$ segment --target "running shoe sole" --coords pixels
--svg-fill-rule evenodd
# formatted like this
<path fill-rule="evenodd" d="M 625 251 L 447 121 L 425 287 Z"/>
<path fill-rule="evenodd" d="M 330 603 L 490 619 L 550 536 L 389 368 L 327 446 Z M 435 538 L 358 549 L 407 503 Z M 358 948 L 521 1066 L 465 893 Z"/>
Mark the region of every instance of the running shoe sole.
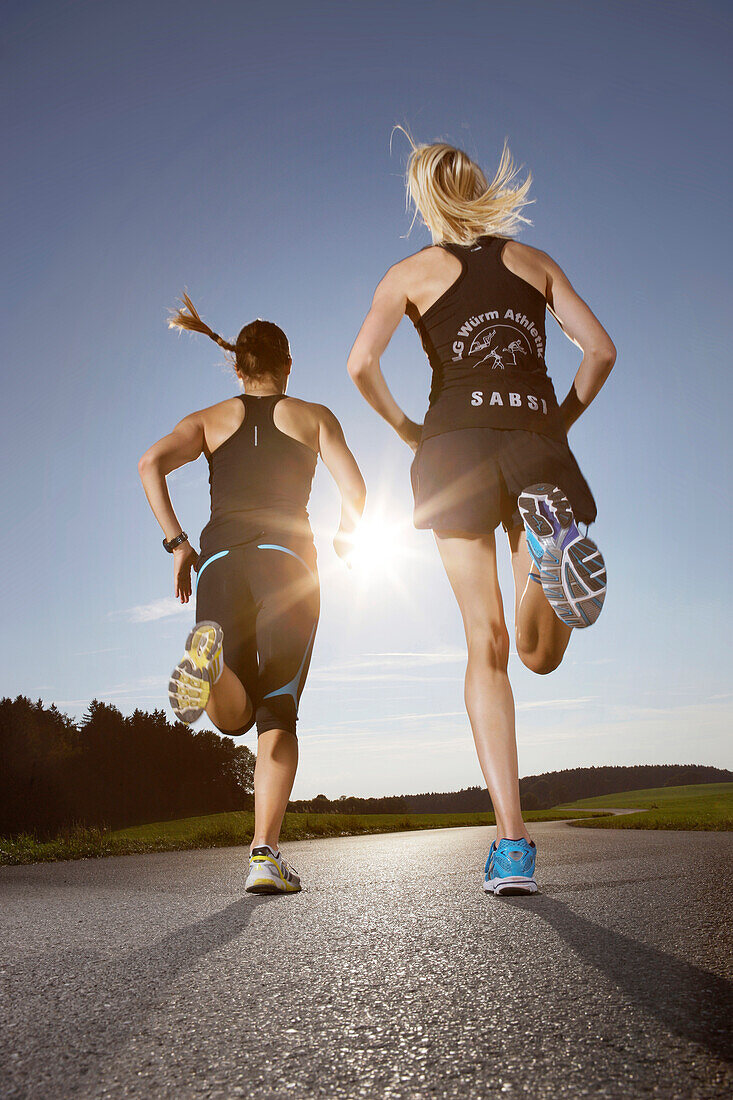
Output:
<path fill-rule="evenodd" d="M 176 717 L 185 724 L 192 724 L 199 719 L 208 702 L 211 690 L 211 683 L 209 671 L 212 662 L 220 652 L 223 642 L 223 632 L 219 624 L 209 621 L 203 621 L 196 624 L 186 640 L 184 657 L 172 672 L 168 687 L 170 703 Z"/>
<path fill-rule="evenodd" d="M 484 891 L 495 896 L 508 895 L 526 895 L 533 894 L 538 892 L 538 886 L 534 878 L 518 877 L 510 877 L 506 878 L 484 881 Z"/>
<path fill-rule="evenodd" d="M 280 886 L 271 879 L 259 879 L 245 887 L 246 892 L 257 894 L 268 894 L 291 893 L 300 892 L 301 887 L 288 884 Z"/>
<path fill-rule="evenodd" d="M 559 487 L 548 484 L 538 484 L 528 488 L 519 496 L 518 505 L 527 533 L 544 550 L 539 572 L 543 590 L 558 617 L 570 627 L 581 629 L 593 624 L 602 610 L 607 588 L 607 576 L 604 560 L 598 547 L 587 535 L 583 536 L 578 529 L 570 503 Z"/>

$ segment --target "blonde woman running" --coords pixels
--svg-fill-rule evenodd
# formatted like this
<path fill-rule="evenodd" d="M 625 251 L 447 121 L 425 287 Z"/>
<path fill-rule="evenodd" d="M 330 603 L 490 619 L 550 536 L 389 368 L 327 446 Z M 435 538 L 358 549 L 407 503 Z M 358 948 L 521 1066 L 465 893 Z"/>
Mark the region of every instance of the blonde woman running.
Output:
<path fill-rule="evenodd" d="M 352 534 L 365 505 L 365 484 L 336 417 L 324 406 L 285 396 L 292 363 L 287 337 L 275 323 L 256 319 L 241 330 L 234 345 L 226 342 L 203 322 L 186 295 L 183 307 L 171 318 L 170 326 L 206 334 L 230 353 L 243 393 L 185 417 L 171 433 L 152 446 L 140 460 L 139 469 L 148 500 L 164 534 L 163 545 L 173 556 L 175 594 L 184 604 L 190 600 L 192 566 L 197 572 L 196 623 L 185 644 L 184 656 L 172 673 L 169 690 L 172 708 L 181 722 L 194 723 L 204 711 L 221 731 L 237 737 L 257 724 L 258 746 L 255 773 L 255 826 L 246 889 L 257 894 L 300 891 L 300 878 L 279 854 L 279 834 L 299 761 L 296 728 L 298 705 L 306 679 L 319 616 L 319 589 L 315 548 L 306 508 L 319 455 L 334 478 L 342 498 L 341 524 L 333 543 L 338 554 L 347 558 Z M 193 550 L 171 504 L 165 477 L 204 453 L 210 466 L 211 518 L 200 536 L 201 554 Z"/>
<path fill-rule="evenodd" d="M 408 192 L 435 243 L 391 267 L 377 287 L 371 307 L 349 356 L 348 371 L 367 401 L 416 453 L 411 469 L 417 528 L 431 528 L 463 618 L 468 647 L 465 698 L 480 763 L 496 813 L 497 831 L 484 871 L 484 890 L 493 893 L 535 893 L 535 849 L 522 818 L 519 795 L 514 702 L 507 674 L 509 642 L 497 572 L 494 530 L 502 524 L 509 538 L 515 587 L 516 646 L 523 664 L 539 674 L 549 673 L 561 663 L 573 629 L 589 626 L 599 615 L 605 595 L 605 567 L 598 548 L 576 525 L 594 521 L 597 507 L 567 443 L 567 430 L 600 391 L 615 361 L 615 348 L 606 331 L 549 255 L 511 239 L 521 223 L 531 177 L 521 184 L 507 148 L 492 183 L 462 150 L 440 143 L 412 147 L 407 174 Z M 430 402 L 423 426 L 409 420 L 392 396 L 380 369 L 380 359 L 404 314 L 415 324 L 432 368 Z M 545 312 L 547 307 L 583 355 L 570 392 L 559 406 L 545 365 Z"/>

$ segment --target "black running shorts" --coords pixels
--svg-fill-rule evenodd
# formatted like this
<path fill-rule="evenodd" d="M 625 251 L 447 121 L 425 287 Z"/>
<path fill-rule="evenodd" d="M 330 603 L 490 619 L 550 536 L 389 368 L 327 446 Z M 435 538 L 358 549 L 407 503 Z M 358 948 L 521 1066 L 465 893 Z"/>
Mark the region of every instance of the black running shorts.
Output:
<path fill-rule="evenodd" d="M 477 535 L 490 533 L 501 523 L 507 531 L 523 525 L 517 506 L 517 498 L 525 488 L 538 483 L 550 483 L 560 487 L 572 505 L 576 520 L 589 524 L 596 519 L 596 505 L 590 490 L 567 443 L 531 431 L 479 427 L 450 431 L 424 440 L 419 446 L 411 467 L 411 477 L 415 504 L 414 523 L 417 528 L 434 530 L 439 533 Z"/>
<path fill-rule="evenodd" d="M 224 635 L 223 648 L 225 664 L 238 676 L 254 706 L 252 720 L 243 729 L 222 731 L 236 736 L 248 731 L 256 721 L 258 734 L 273 729 L 281 729 L 295 734 L 299 699 L 307 676 L 319 615 L 319 586 L 313 545 L 299 546 L 297 551 L 263 537 L 255 542 L 202 556 L 197 564 L 196 621 L 213 620 L 222 626 Z"/>

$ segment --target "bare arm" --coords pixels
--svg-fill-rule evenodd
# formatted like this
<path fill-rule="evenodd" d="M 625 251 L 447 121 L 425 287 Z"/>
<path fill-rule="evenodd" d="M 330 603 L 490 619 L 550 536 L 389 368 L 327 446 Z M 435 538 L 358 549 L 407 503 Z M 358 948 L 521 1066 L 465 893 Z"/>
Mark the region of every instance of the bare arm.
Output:
<path fill-rule="evenodd" d="M 350 376 L 366 400 L 413 450 L 417 447 L 420 438 L 421 426 L 410 420 L 396 402 L 388 387 L 381 370 L 380 359 L 405 312 L 407 304 L 407 295 L 398 267 L 392 267 L 376 288 L 372 304 L 349 355 L 347 367 Z"/>
<path fill-rule="evenodd" d="M 366 486 L 356 461 L 345 440 L 341 425 L 333 413 L 322 405 L 319 409 L 319 452 L 325 464 L 335 481 L 341 497 L 341 515 L 339 528 L 334 540 L 334 547 L 338 555 L 347 559 L 351 546 L 351 537 L 364 510 L 366 498 Z"/>
<path fill-rule="evenodd" d="M 168 542 L 182 532 L 182 527 L 173 508 L 166 481 L 167 474 L 189 462 L 195 461 L 203 451 L 204 443 L 203 420 L 200 413 L 194 413 L 182 420 L 171 433 L 152 445 L 139 460 L 138 469 L 148 502 Z M 190 571 L 198 556 L 187 541 L 174 550 L 174 594 L 183 603 L 187 603 L 191 593 Z"/>
<path fill-rule="evenodd" d="M 557 320 L 566 336 L 582 350 L 583 357 L 570 390 L 561 406 L 561 412 L 566 430 L 574 423 L 597 395 L 608 377 L 616 359 L 616 349 L 610 337 L 588 306 L 579 296 L 562 270 L 554 261 L 546 257 L 548 307 Z"/>

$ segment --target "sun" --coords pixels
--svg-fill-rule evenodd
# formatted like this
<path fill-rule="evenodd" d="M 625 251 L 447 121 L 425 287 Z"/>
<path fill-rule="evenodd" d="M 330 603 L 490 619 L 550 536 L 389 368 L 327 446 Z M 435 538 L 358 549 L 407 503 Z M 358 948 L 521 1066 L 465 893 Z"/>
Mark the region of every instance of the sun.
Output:
<path fill-rule="evenodd" d="M 392 576 L 398 571 L 401 561 L 405 557 L 406 551 L 403 526 L 379 516 L 363 517 L 354 534 L 352 551 L 349 562 L 356 578 L 367 580 L 377 576 Z"/>

